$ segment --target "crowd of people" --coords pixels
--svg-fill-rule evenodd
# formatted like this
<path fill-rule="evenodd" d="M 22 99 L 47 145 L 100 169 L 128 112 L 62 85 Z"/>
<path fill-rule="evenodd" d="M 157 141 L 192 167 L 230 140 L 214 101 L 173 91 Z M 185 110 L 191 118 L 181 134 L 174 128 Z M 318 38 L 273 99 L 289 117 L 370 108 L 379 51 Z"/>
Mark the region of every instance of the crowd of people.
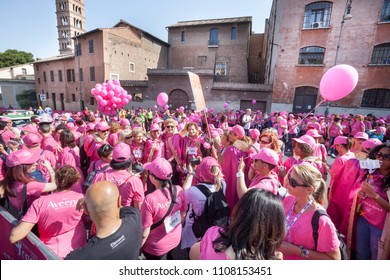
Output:
<path fill-rule="evenodd" d="M 341 260 L 339 232 L 347 244 L 349 259 L 389 259 L 390 233 L 390 117 L 333 114 L 329 116 L 310 114 L 293 114 L 285 111 L 268 114 L 248 109 L 244 111 L 229 109 L 215 113 L 211 110 L 202 112 L 177 110 L 161 111 L 141 108 L 117 111 L 116 116 L 108 116 L 86 109 L 81 112 L 58 114 L 46 109 L 24 127 L 14 128 L 10 118 L 0 116 L 0 189 L 1 205 L 21 215 L 8 240 L 13 244 L 33 232 L 62 259 L 175 259 L 174 250 L 183 250 L 186 259 L 318 259 Z M 193 227 L 205 209 L 210 194 L 221 192 L 230 214 L 228 221 L 218 223 L 212 222 L 202 237 L 195 234 Z M 314 213 L 320 209 L 328 213 L 319 217 L 318 240 L 313 238 L 312 220 Z M 335 158 L 331 167 L 327 163 L 327 157 Z M 208 188 L 207 196 L 198 185 Z"/>

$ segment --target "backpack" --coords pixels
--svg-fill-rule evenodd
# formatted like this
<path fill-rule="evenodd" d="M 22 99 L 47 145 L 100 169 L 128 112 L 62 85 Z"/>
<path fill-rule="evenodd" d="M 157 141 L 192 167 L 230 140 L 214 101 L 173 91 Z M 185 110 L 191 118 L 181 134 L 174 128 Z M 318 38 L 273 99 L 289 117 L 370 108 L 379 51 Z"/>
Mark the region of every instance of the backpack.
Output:
<path fill-rule="evenodd" d="M 212 192 L 204 185 L 199 184 L 194 187 L 199 189 L 205 196 L 206 200 L 202 214 L 197 217 L 192 209 L 192 216 L 194 220 L 192 227 L 195 237 L 203 237 L 207 229 L 215 225 L 222 226 L 229 224 L 229 215 L 230 211 L 224 194 L 222 188 L 218 191 Z"/>
<path fill-rule="evenodd" d="M 96 162 L 94 162 L 92 171 L 88 175 L 82 187 L 83 191 L 83 193 L 86 193 L 87 190 L 90 186 L 97 173 L 97 172 L 101 171 L 105 171 L 110 166 L 109 164 L 105 166 L 101 169 L 99 170 L 95 169 Z"/>
<path fill-rule="evenodd" d="M 317 250 L 318 240 L 318 236 L 319 236 L 318 232 L 319 222 L 319 218 L 324 215 L 329 217 L 325 210 L 322 209 L 316 210 L 311 220 L 313 232 L 313 237 L 315 244 L 315 251 Z M 339 248 L 341 256 L 341 260 L 348 260 L 347 247 L 347 246 L 343 239 L 344 236 L 337 231 L 337 234 L 340 244 Z"/>

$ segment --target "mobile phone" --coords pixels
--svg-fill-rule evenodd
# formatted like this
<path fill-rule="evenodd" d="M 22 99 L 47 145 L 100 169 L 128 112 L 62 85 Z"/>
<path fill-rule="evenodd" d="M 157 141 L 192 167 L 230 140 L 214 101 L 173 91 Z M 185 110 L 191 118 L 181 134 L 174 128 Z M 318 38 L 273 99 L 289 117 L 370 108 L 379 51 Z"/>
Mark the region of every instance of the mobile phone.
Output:
<path fill-rule="evenodd" d="M 200 163 L 200 158 L 194 158 L 190 160 L 190 164 L 193 166 L 199 165 Z"/>

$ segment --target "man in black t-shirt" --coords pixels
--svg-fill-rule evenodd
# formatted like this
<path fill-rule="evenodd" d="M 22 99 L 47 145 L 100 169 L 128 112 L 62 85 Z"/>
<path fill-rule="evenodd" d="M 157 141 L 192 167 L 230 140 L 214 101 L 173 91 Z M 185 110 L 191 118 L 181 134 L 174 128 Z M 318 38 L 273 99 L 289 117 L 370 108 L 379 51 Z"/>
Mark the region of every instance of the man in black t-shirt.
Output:
<path fill-rule="evenodd" d="M 129 206 L 121 207 L 121 200 L 117 186 L 111 182 L 105 181 L 99 181 L 88 188 L 83 204 L 85 213 L 89 215 L 96 227 L 96 235 L 90 239 L 85 246 L 70 253 L 66 256 L 65 260 L 138 260 L 142 237 L 142 233 L 141 216 L 139 210 Z"/>

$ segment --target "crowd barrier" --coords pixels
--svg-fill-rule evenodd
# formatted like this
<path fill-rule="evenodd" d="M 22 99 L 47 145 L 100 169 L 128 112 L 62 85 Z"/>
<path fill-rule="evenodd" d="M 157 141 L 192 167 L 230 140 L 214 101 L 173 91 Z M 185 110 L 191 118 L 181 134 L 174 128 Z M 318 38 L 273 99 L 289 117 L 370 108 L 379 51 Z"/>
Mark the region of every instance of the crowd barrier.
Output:
<path fill-rule="evenodd" d="M 44 244 L 40 240 L 35 234 L 29 233 L 26 238 L 12 245 L 9 241 L 9 237 L 12 230 L 17 221 L 10 213 L 0 206 L 0 259 L 3 260 L 59 260 L 60 258 L 50 249 Z"/>

